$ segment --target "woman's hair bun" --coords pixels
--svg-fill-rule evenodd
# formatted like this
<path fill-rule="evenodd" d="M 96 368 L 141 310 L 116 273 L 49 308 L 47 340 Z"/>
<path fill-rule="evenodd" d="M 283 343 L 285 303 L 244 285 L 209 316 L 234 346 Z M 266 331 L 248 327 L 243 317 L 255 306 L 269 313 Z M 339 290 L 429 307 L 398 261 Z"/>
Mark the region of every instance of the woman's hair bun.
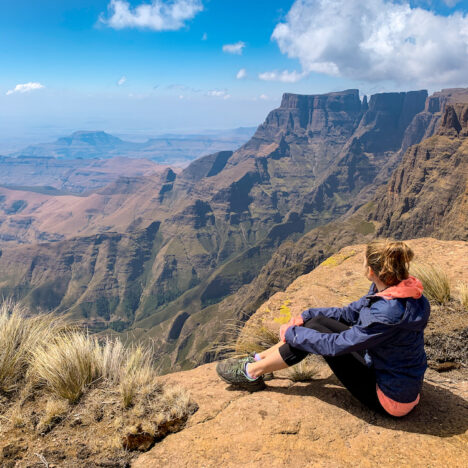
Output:
<path fill-rule="evenodd" d="M 409 277 L 409 266 L 414 256 L 412 249 L 404 242 L 386 239 L 382 240 L 374 241 L 367 245 L 366 252 L 367 263 L 382 282 L 389 286 L 394 285 Z"/>

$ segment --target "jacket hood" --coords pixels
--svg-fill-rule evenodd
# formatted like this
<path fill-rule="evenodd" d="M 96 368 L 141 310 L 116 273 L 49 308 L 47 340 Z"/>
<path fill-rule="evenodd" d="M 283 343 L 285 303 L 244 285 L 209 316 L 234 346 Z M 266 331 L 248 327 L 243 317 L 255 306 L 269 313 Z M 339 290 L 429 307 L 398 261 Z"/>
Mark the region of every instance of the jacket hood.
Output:
<path fill-rule="evenodd" d="M 409 298 L 418 299 L 422 296 L 423 290 L 423 286 L 420 280 L 413 276 L 409 276 L 408 278 L 402 281 L 396 285 L 388 288 L 374 295 L 383 297 L 387 299 L 398 299 Z"/>
<path fill-rule="evenodd" d="M 394 317 L 392 322 L 402 328 L 415 331 L 424 329 L 429 318 L 430 312 L 430 306 L 428 301 L 422 294 L 423 290 L 423 286 L 420 280 L 412 276 L 394 286 L 388 288 L 381 292 L 377 292 L 375 284 L 371 285 L 370 297 L 381 298 L 379 307 L 386 310 L 386 316 Z"/>

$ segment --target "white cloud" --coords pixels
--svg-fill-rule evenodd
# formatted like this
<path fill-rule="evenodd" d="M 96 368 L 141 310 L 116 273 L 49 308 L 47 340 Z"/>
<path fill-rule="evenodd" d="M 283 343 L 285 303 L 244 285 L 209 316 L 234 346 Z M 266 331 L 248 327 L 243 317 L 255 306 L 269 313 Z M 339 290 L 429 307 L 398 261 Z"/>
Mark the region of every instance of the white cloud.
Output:
<path fill-rule="evenodd" d="M 45 86 L 40 83 L 36 82 L 30 82 L 22 84 L 17 84 L 14 89 L 8 90 L 5 95 L 10 95 L 16 93 L 24 93 L 31 92 L 31 91 L 44 88 Z"/>
<path fill-rule="evenodd" d="M 228 53 L 234 54 L 241 55 L 246 45 L 244 41 L 238 41 L 237 43 L 231 44 L 224 44 L 222 48 L 223 52 Z"/>
<path fill-rule="evenodd" d="M 207 96 L 216 97 L 222 98 L 226 100 L 232 97 L 231 96 L 231 95 L 226 92 L 228 91 L 224 90 L 211 90 L 206 93 Z"/>
<path fill-rule="evenodd" d="M 204 33 L 203 33 L 202 37 L 202 41 L 206 41 L 208 38 L 208 36 L 206 32 Z"/>
<path fill-rule="evenodd" d="M 118 86 L 122 86 L 127 80 L 126 76 L 123 76 L 118 80 L 117 84 Z"/>
<path fill-rule="evenodd" d="M 246 69 L 245 68 L 241 68 L 236 75 L 237 80 L 238 79 L 242 79 L 246 77 L 247 75 Z"/>
<path fill-rule="evenodd" d="M 465 85 L 468 72 L 468 15 L 458 12 L 446 17 L 421 8 L 412 8 L 407 1 L 394 2 L 382 0 L 296 0 L 287 15 L 285 22 L 277 25 L 272 35 L 279 45 L 281 51 L 290 57 L 299 59 L 304 73 L 316 72 L 373 82 L 389 80 L 400 84 L 445 86 L 450 85 Z"/>
<path fill-rule="evenodd" d="M 261 94 L 259 97 L 259 99 L 263 100 L 267 100 L 269 99 L 268 95 L 265 94 Z"/>
<path fill-rule="evenodd" d="M 449 7 L 453 7 L 459 3 L 460 3 L 461 0 L 443 0 L 444 3 Z"/>
<path fill-rule="evenodd" d="M 277 81 L 289 83 L 294 83 L 300 80 L 305 76 L 305 72 L 299 73 L 295 71 L 290 72 L 286 70 L 280 72 L 276 71 L 265 72 L 258 75 L 259 79 L 266 81 Z"/>
<path fill-rule="evenodd" d="M 156 31 L 173 30 L 177 30 L 183 27 L 186 21 L 191 19 L 198 13 L 204 9 L 201 0 L 174 0 L 169 2 L 162 0 L 152 0 L 151 3 L 143 3 L 133 8 L 126 0 L 111 0 L 108 6 L 109 16 L 107 19 L 101 14 L 100 21 L 115 29 L 132 28 L 147 28 Z"/>

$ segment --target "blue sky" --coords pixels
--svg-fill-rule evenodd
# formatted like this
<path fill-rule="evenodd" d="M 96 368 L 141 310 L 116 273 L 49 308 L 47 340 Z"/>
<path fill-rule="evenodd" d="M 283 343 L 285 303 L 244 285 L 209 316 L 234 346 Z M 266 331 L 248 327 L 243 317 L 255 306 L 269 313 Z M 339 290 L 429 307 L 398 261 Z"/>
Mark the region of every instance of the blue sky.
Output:
<path fill-rule="evenodd" d="M 422 88 L 433 90 L 449 86 L 468 86 L 463 81 L 468 71 L 468 1 L 397 1 L 375 0 L 103 0 L 0 0 L 0 141 L 20 139 L 42 140 L 77 129 L 103 129 L 111 132 L 153 134 L 171 130 L 182 131 L 257 125 L 263 120 L 267 112 L 278 105 L 283 92 L 320 93 L 355 87 L 367 94 L 381 91 Z"/>

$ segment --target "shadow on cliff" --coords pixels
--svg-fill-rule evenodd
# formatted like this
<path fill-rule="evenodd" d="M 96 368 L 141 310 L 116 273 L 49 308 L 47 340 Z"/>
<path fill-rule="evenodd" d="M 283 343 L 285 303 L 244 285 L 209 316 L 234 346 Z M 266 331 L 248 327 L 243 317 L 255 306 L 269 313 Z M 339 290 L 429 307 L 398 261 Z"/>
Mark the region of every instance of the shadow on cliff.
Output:
<path fill-rule="evenodd" d="M 465 433 L 468 429 L 468 402 L 445 388 L 433 385 L 426 381 L 421 392 L 421 402 L 410 414 L 402 418 L 395 418 L 379 414 L 366 408 L 345 389 L 333 375 L 324 379 L 314 380 L 307 385 L 296 384 L 288 388 L 282 387 L 268 386 L 268 391 L 276 392 L 288 395 L 295 395 L 304 396 L 304 406 L 313 405 L 316 398 L 340 408 L 372 425 L 392 429 L 415 433 L 432 435 L 440 437 L 447 437 Z"/>

